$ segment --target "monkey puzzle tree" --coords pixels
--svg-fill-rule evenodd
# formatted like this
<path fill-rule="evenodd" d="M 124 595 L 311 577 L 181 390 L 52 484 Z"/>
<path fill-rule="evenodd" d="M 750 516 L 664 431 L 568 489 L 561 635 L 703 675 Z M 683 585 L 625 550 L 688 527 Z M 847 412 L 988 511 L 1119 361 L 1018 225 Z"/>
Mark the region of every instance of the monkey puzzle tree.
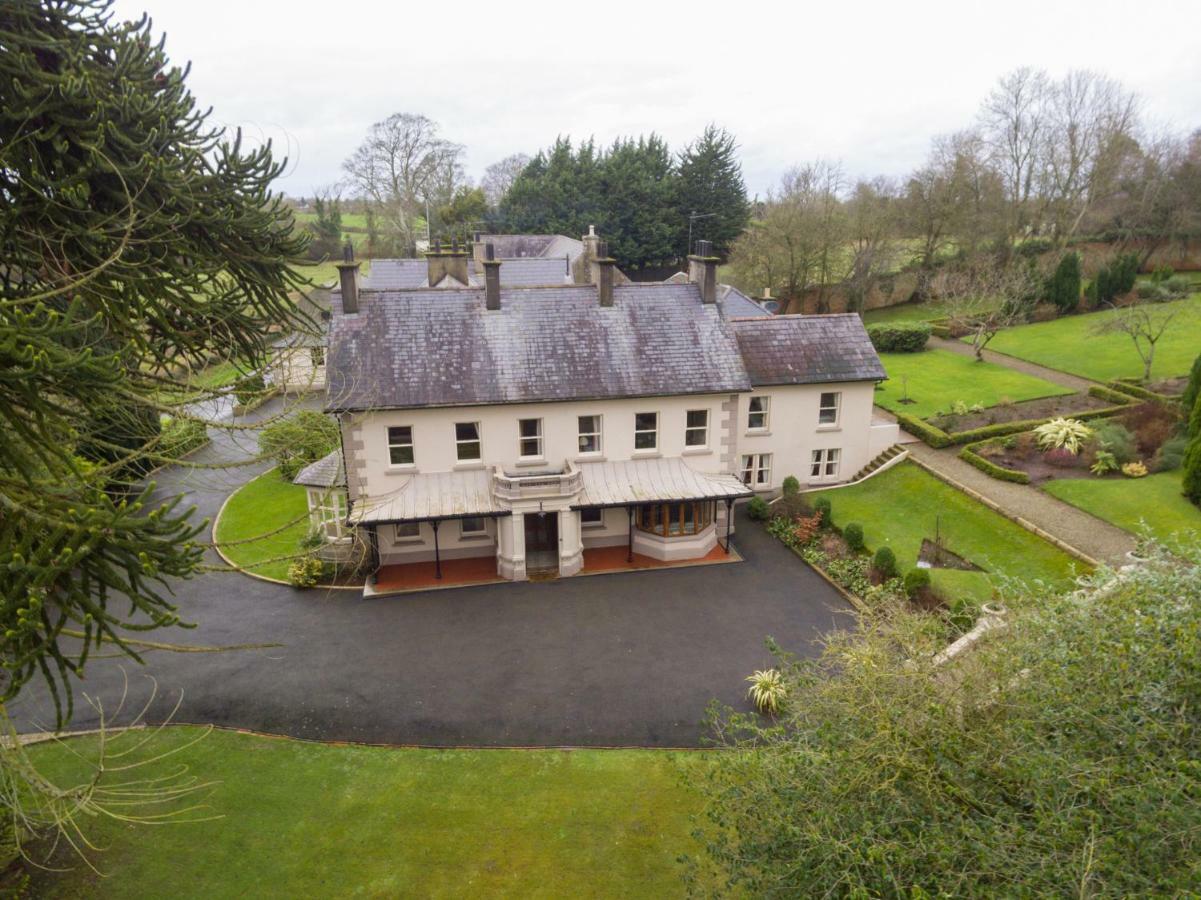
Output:
<path fill-rule="evenodd" d="M 169 65 L 162 41 L 153 40 L 147 22 L 114 22 L 110 0 L 55 3 L 15 0 L 0 7 L 0 363 L 0 707 L 40 672 L 49 684 L 61 719 L 70 717 L 70 678 L 103 639 L 134 655 L 121 633 L 180 624 L 170 597 L 171 580 L 193 575 L 200 561 L 199 528 L 176 498 L 155 504 L 146 488 L 112 483 L 134 455 L 163 463 L 155 438 L 135 450 L 113 437 L 115 411 L 158 408 L 179 367 L 199 367 L 215 354 L 261 366 L 267 359 L 270 324 L 294 324 L 298 315 L 287 295 L 304 281 L 288 265 L 302 255 L 306 242 L 270 185 L 281 169 L 268 145 L 251 149 L 210 125 L 185 85 L 186 71 Z M 96 410 L 104 412 L 108 428 L 81 430 Z M 89 463 L 76 454 L 83 439 L 89 444 Z"/>

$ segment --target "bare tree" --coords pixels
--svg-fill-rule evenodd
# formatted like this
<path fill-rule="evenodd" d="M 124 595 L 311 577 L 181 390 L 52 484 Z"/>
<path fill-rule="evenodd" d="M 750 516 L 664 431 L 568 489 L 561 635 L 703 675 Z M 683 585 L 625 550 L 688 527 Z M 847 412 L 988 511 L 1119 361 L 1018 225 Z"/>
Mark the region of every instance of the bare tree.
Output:
<path fill-rule="evenodd" d="M 1118 333 L 1127 335 L 1131 340 L 1144 366 L 1143 381 L 1150 381 L 1156 346 L 1181 310 L 1180 304 L 1159 304 L 1152 302 L 1141 302 L 1123 307 L 1113 307 L 1113 313 L 1094 327 L 1094 334 Z"/>
<path fill-rule="evenodd" d="M 900 253 L 898 238 L 899 191 L 894 183 L 884 178 L 877 178 L 869 182 L 863 180 L 857 184 L 846 204 L 847 237 L 849 242 L 849 255 L 844 280 L 848 293 L 850 310 L 862 315 L 869 295 L 882 276 L 895 270 Z"/>
<path fill-rule="evenodd" d="M 1039 285 L 1038 273 L 1031 268 L 1002 262 L 957 269 L 945 269 L 935 276 L 933 290 L 944 303 L 952 332 L 972 336 L 972 346 L 977 361 L 983 361 L 983 351 L 1000 330 L 1026 322 L 1032 296 L 1036 296 Z"/>
<path fill-rule="evenodd" d="M 487 167 L 481 185 L 489 206 L 495 209 L 516 179 L 531 161 L 531 157 L 523 153 L 515 153 Z"/>
<path fill-rule="evenodd" d="M 1042 179 L 1050 86 L 1046 73 L 1023 66 L 1004 76 L 986 100 L 980 114 L 982 134 L 990 152 L 990 157 L 1002 178 L 1009 207 L 1006 235 L 1011 241 L 1034 225 L 1030 220 L 1032 199 Z"/>
<path fill-rule="evenodd" d="M 397 113 L 371 126 L 364 141 L 342 165 L 352 184 L 377 208 L 383 231 L 390 233 L 402 246 L 409 247 L 414 243 L 416 219 L 425 215 L 426 207 L 433 208 L 448 201 L 464 178 L 462 166 L 463 146 L 440 138 L 437 124 L 421 114 Z"/>

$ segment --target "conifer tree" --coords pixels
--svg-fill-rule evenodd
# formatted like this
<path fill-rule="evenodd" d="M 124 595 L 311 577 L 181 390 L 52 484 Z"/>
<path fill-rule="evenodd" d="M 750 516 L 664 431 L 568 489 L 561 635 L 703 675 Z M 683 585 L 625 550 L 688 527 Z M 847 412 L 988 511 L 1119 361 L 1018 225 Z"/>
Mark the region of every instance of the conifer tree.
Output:
<path fill-rule="evenodd" d="M 716 251 L 724 256 L 745 228 L 749 219 L 749 205 L 737 153 L 738 145 L 733 135 L 711 123 L 696 141 L 686 147 L 679 156 L 678 165 L 677 208 L 681 223 L 681 242 L 678 246 L 682 256 L 693 250 L 687 246 L 689 217 L 696 213 L 692 235 L 693 241 L 703 238 L 712 242 Z"/>
<path fill-rule="evenodd" d="M 51 3 L 11 0 L 0 11 L 0 291 L 0 684 L 0 706 L 39 673 L 47 679 L 62 720 L 70 715 L 70 678 L 104 639 L 137 656 L 122 638 L 128 632 L 181 624 L 170 596 L 173 580 L 192 576 L 201 561 L 200 523 L 175 498 L 155 504 L 148 489 L 117 479 L 132 454 L 156 462 L 168 461 L 151 440 L 134 452 L 113 437 L 113 411 L 160 407 L 179 367 L 201 368 L 215 353 L 260 367 L 267 359 L 270 326 L 300 324 L 288 293 L 304 282 L 289 266 L 306 248 L 272 182 L 282 169 L 269 144 L 252 149 L 210 125 L 185 85 L 186 71 L 170 65 L 162 41 L 154 41 L 147 22 L 115 22 L 109 0 Z M 98 410 L 109 416 L 108 427 L 81 434 L 78 426 Z M 85 438 L 93 464 L 79 456 Z M 83 641 L 68 639 L 67 630 L 84 634 Z"/>

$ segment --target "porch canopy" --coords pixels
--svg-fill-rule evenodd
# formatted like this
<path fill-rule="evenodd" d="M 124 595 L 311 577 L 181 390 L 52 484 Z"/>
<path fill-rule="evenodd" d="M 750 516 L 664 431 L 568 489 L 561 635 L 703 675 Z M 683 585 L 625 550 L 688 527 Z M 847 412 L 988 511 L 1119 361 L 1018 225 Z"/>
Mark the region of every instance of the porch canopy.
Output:
<path fill-rule="evenodd" d="M 444 473 L 427 473 L 408 475 L 396 490 L 377 497 L 363 498 L 356 502 L 348 517 L 350 524 L 371 524 L 413 522 L 433 522 L 470 517 L 497 517 L 511 514 L 510 510 L 502 508 L 495 501 L 492 490 L 492 476 L 489 469 L 481 469 Z"/>
<path fill-rule="evenodd" d="M 734 500 L 753 496 L 753 491 L 733 475 L 696 472 L 680 458 L 672 457 L 611 462 L 577 463 L 582 476 L 582 487 L 579 497 L 572 507 L 577 509 L 625 506 L 673 501 Z"/>

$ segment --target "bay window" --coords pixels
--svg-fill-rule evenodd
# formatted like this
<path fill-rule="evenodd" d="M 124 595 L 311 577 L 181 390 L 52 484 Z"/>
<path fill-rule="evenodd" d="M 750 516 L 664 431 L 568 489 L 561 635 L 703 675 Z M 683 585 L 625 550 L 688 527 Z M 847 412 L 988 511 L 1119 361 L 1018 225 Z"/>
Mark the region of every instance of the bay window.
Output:
<path fill-rule="evenodd" d="M 712 501 L 685 501 L 675 503 L 650 504 L 640 507 L 636 519 L 636 523 L 639 530 L 665 537 L 674 537 L 698 534 L 712 523 Z"/>

